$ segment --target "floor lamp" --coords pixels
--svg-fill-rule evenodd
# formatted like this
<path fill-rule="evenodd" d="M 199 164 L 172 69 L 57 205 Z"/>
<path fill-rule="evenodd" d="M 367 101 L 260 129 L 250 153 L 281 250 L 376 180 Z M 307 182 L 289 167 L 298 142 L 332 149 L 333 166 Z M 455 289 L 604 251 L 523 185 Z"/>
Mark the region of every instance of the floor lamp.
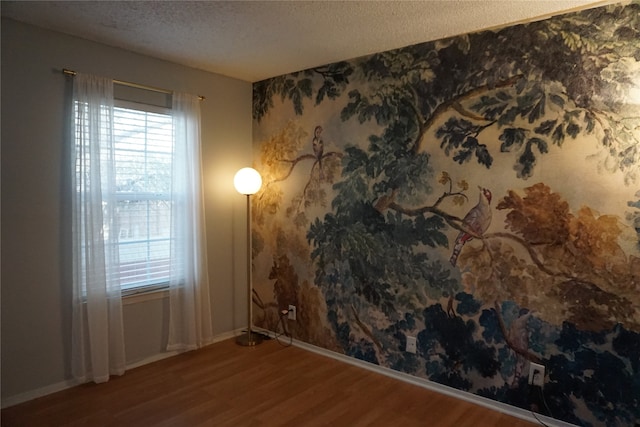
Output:
<path fill-rule="evenodd" d="M 252 274 L 251 213 L 250 196 L 258 191 L 263 183 L 260 175 L 255 169 L 249 168 L 242 168 L 236 174 L 234 178 L 234 185 L 237 191 L 241 194 L 246 195 L 247 225 L 246 224 L 247 242 L 247 292 L 248 296 L 247 317 L 248 324 L 246 333 L 237 337 L 236 344 L 244 346 L 253 346 L 262 343 L 262 336 L 252 332 Z"/>

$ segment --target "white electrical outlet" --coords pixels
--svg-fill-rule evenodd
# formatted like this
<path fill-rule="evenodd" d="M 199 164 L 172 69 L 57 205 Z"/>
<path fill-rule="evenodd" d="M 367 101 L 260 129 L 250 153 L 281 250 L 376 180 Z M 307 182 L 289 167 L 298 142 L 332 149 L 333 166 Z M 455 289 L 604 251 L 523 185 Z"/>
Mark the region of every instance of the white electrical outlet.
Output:
<path fill-rule="evenodd" d="M 406 338 L 406 349 L 405 347 L 406 352 L 415 354 L 417 350 L 417 344 L 416 337 L 408 336 Z"/>
<path fill-rule="evenodd" d="M 530 367 L 528 383 L 532 385 L 543 387 L 544 383 L 545 373 L 545 368 L 543 365 L 531 362 Z"/>
<path fill-rule="evenodd" d="M 289 305 L 288 318 L 290 320 L 296 321 L 296 306 L 292 305 Z"/>

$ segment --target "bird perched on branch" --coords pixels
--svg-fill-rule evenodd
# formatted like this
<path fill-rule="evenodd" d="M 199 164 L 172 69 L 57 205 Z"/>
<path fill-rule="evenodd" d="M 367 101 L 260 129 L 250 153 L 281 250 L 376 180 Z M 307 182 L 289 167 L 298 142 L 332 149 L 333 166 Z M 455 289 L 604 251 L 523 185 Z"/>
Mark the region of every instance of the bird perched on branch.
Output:
<path fill-rule="evenodd" d="M 485 188 L 479 187 L 480 191 L 478 204 L 471 209 L 465 216 L 462 221 L 462 228 L 474 234 L 473 235 L 465 231 L 461 231 L 457 237 L 450 260 L 451 264 L 455 266 L 462 247 L 476 236 L 482 236 L 490 226 L 492 217 L 490 203 L 492 196 L 491 192 Z"/>

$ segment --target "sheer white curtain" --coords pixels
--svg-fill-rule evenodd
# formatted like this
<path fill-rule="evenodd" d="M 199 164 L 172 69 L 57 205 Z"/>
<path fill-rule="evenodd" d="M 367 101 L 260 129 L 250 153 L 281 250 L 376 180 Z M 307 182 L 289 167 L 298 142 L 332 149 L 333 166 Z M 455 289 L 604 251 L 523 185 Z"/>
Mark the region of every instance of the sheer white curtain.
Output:
<path fill-rule="evenodd" d="M 195 96 L 174 92 L 172 109 L 174 128 L 174 147 L 172 201 L 172 223 L 170 289 L 170 316 L 169 337 L 167 350 L 185 351 L 195 349 L 211 343 L 213 339 L 205 235 L 204 209 L 202 183 L 200 140 L 200 100 Z"/>
<path fill-rule="evenodd" d="M 118 260 L 118 228 L 116 212 L 113 123 L 113 80 L 79 73 L 74 78 L 71 133 L 72 173 L 73 298 L 72 323 L 72 374 L 78 382 L 93 381 L 97 383 L 107 381 L 110 375 L 122 375 L 125 369 L 125 360 L 120 286 L 117 272 Z"/>

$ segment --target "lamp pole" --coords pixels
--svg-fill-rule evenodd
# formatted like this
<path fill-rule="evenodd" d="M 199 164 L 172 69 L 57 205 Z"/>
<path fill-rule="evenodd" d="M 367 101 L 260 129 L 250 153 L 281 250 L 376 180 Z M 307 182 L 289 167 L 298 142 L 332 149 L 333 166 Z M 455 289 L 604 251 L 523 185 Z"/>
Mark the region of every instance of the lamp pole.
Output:
<path fill-rule="evenodd" d="M 246 195 L 246 210 L 247 214 L 246 227 L 246 244 L 247 250 L 246 257 L 247 279 L 247 332 L 237 337 L 236 344 L 244 346 L 254 346 L 262 342 L 262 336 L 252 332 L 252 250 L 251 227 L 251 209 L 250 196 L 255 193 L 260 189 L 262 181 L 258 172 L 250 168 L 243 168 L 237 172 L 234 178 L 234 185 L 239 193 Z"/>

